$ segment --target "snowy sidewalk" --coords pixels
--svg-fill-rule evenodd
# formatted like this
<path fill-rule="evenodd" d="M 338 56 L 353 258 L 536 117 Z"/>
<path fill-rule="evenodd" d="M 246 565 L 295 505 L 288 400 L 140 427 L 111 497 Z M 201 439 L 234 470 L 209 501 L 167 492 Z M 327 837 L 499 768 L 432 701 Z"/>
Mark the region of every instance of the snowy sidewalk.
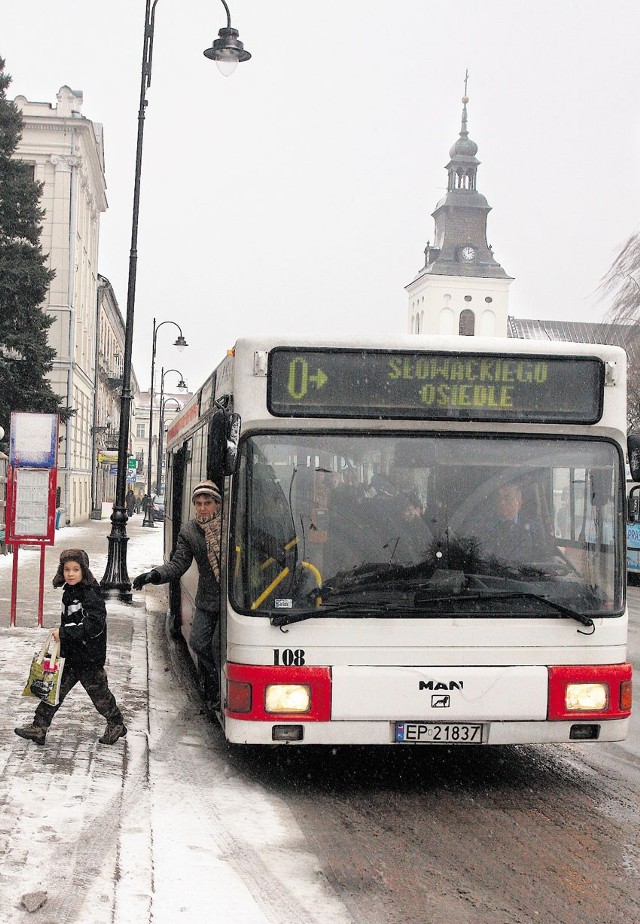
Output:
<path fill-rule="evenodd" d="M 46 633 L 36 625 L 39 551 L 20 550 L 18 626 L 8 627 L 12 556 L 0 557 L 0 699 L 4 719 L 0 727 L 0 917 L 4 924 L 199 924 L 204 920 L 250 924 L 345 924 L 353 920 L 334 895 L 288 805 L 233 766 L 220 728 L 203 715 L 199 698 L 181 674 L 177 649 L 167 643 L 165 628 L 166 599 L 163 588 L 147 588 L 147 594 L 134 594 L 134 604 L 108 603 L 109 632 L 107 674 L 128 726 L 128 735 L 111 748 L 97 743 L 105 725 L 79 685 L 72 691 L 53 723 L 43 748 L 15 737 L 13 727 L 30 721 L 37 701 L 21 696 L 31 658 Z M 55 546 L 46 552 L 44 626 L 58 624 L 61 592 L 50 587 L 61 550 L 72 547 L 85 548 L 98 581 L 104 572 L 110 522 L 104 520 L 58 531 Z M 130 579 L 161 561 L 162 529 L 142 529 L 142 516 L 128 522 L 128 569 Z"/>
<path fill-rule="evenodd" d="M 0 903 L 3 921 L 67 921 L 71 922 L 150 921 L 152 890 L 151 821 L 148 800 L 148 698 L 147 619 L 142 598 L 131 606 L 110 601 L 107 673 L 110 684 L 126 717 L 129 733 L 124 742 L 108 747 L 97 744 L 105 724 L 80 686 L 73 690 L 53 722 L 44 749 L 18 739 L 12 728 L 30 721 L 38 701 L 20 696 L 32 656 L 45 637 L 46 629 L 37 627 L 37 592 L 40 556 L 38 549 L 19 549 L 17 626 L 9 627 L 12 555 L 0 556 L 0 698 L 4 719 L 0 732 L 0 858 Z M 102 520 L 56 531 L 56 544 L 45 551 L 44 627 L 58 624 L 62 593 L 50 585 L 62 549 L 79 546 L 88 552 L 92 570 L 99 581 L 105 569 L 110 521 Z M 130 577 L 161 559 L 162 529 L 141 529 L 142 517 L 134 517 L 128 525 L 128 557 Z M 33 893 L 47 893 L 42 909 L 28 914 L 25 907 Z"/>

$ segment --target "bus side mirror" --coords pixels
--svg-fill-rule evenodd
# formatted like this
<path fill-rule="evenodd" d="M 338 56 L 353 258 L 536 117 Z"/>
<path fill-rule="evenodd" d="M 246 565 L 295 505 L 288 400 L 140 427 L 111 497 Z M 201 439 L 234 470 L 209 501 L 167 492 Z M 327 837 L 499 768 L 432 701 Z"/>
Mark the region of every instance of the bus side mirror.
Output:
<path fill-rule="evenodd" d="M 640 481 L 640 434 L 632 433 L 627 436 L 628 459 L 631 477 L 632 481 Z"/>
<path fill-rule="evenodd" d="M 226 475 L 230 475 L 235 471 L 237 459 L 237 454 L 241 420 L 240 415 L 233 413 L 228 417 L 226 447 L 224 466 Z"/>
<path fill-rule="evenodd" d="M 225 476 L 232 474 L 235 470 L 237 455 L 237 448 L 240 431 L 241 418 L 238 414 L 231 413 L 226 409 L 219 407 L 215 411 L 209 425 L 207 452 L 207 477 L 217 483 Z"/>

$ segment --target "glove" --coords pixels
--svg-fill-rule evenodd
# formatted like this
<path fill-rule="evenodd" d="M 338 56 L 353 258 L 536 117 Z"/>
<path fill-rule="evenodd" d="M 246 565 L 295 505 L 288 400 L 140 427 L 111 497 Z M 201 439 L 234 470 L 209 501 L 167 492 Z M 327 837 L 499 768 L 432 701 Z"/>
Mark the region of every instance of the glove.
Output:
<path fill-rule="evenodd" d="M 160 584 L 160 575 L 154 568 L 151 571 L 143 573 L 134 578 L 132 586 L 134 590 L 141 590 L 147 583 Z"/>

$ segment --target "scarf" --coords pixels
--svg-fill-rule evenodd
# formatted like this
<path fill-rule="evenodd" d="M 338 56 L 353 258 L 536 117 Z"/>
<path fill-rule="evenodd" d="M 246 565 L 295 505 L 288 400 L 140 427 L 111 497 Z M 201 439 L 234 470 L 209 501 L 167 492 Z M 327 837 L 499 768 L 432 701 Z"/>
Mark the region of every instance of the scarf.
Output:
<path fill-rule="evenodd" d="M 221 519 L 219 514 L 206 519 L 201 519 L 196 516 L 196 521 L 204 532 L 206 546 L 207 556 L 215 578 L 216 582 L 220 583 L 220 549 L 221 527 Z"/>

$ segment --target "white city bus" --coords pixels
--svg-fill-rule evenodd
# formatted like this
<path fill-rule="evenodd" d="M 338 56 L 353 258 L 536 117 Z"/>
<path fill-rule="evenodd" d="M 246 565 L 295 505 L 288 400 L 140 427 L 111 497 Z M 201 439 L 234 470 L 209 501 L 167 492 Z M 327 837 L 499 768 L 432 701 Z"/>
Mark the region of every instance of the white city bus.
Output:
<path fill-rule="evenodd" d="M 626 361 L 623 350 L 607 346 L 456 337 L 412 337 L 391 342 L 275 339 L 240 339 L 169 429 L 165 556 L 169 557 L 182 521 L 192 515 L 189 502 L 192 487 L 206 476 L 216 481 L 223 493 L 220 635 L 221 721 L 227 739 L 236 743 L 359 744 L 490 744 L 624 740 L 631 706 L 631 666 L 626 662 L 625 547 Z M 189 640 L 197 576 L 194 564 L 170 596 L 173 625 Z M 635 478 L 640 453 L 629 451 Z"/>

